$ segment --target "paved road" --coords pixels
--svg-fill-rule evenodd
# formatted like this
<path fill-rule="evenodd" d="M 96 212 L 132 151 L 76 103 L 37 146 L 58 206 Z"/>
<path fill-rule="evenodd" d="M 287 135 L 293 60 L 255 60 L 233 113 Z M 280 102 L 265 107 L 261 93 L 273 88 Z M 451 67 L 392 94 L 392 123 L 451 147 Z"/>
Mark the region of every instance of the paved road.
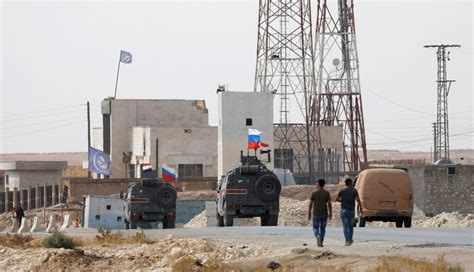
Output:
<path fill-rule="evenodd" d="M 164 229 L 152 230 L 146 230 L 145 233 L 153 237 L 172 235 L 180 237 L 201 238 L 233 240 L 254 241 L 258 242 L 258 238 L 267 240 L 273 237 L 283 243 L 287 240 L 289 244 L 300 244 L 312 238 L 311 227 L 260 227 L 251 226 L 247 227 L 233 227 L 221 228 L 215 227 L 186 229 L 182 228 L 163 230 Z M 355 228 L 355 233 L 354 238 L 355 242 L 372 241 L 385 241 L 407 245 L 420 245 L 424 244 L 441 245 L 466 246 L 470 247 L 474 246 L 474 228 L 413 228 L 409 229 L 385 228 Z M 329 227 L 326 231 L 326 235 L 327 239 L 338 240 L 342 241 L 343 237 L 342 229 Z M 67 231 L 74 235 L 97 235 L 96 230 L 91 229 L 87 230 L 79 230 Z M 123 232 L 135 232 L 133 230 Z"/>

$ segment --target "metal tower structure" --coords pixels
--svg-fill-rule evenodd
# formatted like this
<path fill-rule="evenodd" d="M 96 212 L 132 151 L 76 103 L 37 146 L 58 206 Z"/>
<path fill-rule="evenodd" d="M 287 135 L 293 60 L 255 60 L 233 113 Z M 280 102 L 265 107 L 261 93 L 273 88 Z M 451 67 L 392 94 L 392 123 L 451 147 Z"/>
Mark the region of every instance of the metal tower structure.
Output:
<path fill-rule="evenodd" d="M 315 100 L 315 80 L 312 33 L 311 0 L 259 0 L 257 56 L 254 91 L 259 92 L 271 92 L 280 99 L 275 99 L 275 107 L 279 112 L 279 120 L 275 124 L 274 136 L 275 146 L 275 167 L 289 169 L 297 175 L 313 177 L 312 163 L 314 154 L 319 141 L 314 128 L 308 127 L 312 108 L 308 106 Z"/>
<path fill-rule="evenodd" d="M 367 164 L 367 156 L 364 121 L 359 76 L 359 63 L 356 42 L 354 6 L 353 0 L 337 0 L 337 7 L 332 7 L 332 12 L 326 0 L 317 0 L 317 14 L 315 36 L 315 54 L 316 86 L 318 94 L 318 99 L 313 100 L 314 115 L 310 120 L 318 126 L 334 126 L 339 125 L 343 126 L 344 138 L 342 160 L 344 171 L 354 172 L 365 168 Z M 325 149 L 324 156 L 334 156 L 335 150 Z"/>
<path fill-rule="evenodd" d="M 450 52 L 446 52 L 446 48 L 456 47 L 460 47 L 460 45 L 446 45 L 443 44 L 439 45 L 425 45 L 424 48 L 437 48 L 437 64 L 438 68 L 437 73 L 437 119 L 435 125 L 434 150 L 434 162 L 440 159 L 450 160 L 449 149 L 449 133 L 448 110 L 448 96 L 452 82 L 456 81 L 447 79 L 446 61 L 451 59 L 449 57 Z"/>

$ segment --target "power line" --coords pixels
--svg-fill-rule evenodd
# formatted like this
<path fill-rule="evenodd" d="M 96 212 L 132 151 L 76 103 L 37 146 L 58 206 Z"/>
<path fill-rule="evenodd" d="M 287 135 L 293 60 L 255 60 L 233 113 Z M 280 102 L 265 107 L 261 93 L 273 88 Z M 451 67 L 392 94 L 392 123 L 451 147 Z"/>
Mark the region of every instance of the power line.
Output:
<path fill-rule="evenodd" d="M 48 112 L 52 111 L 56 111 L 62 109 L 67 109 L 79 107 L 85 106 L 85 104 L 79 104 L 81 105 L 66 106 L 55 108 L 48 109 L 39 111 L 32 112 L 28 112 L 12 114 L 4 115 L 0 115 L 0 119 L 1 117 L 3 119 L 4 117 L 15 116 L 26 115 L 40 113 Z"/>
<path fill-rule="evenodd" d="M 39 118 L 48 116 L 61 115 L 68 113 L 72 113 L 85 111 L 82 109 L 79 110 L 67 111 L 54 113 L 39 115 L 27 117 L 18 118 L 8 119 L 10 118 L 4 119 L 1 120 L 3 121 L 14 121 L 23 120 Z"/>
<path fill-rule="evenodd" d="M 19 137 L 32 134 L 50 130 L 58 128 L 72 125 L 84 122 L 86 122 L 86 120 L 80 120 L 82 121 L 74 122 L 71 123 L 55 126 L 44 129 L 30 131 L 20 134 L 4 136 L 1 136 L 0 138 L 3 139 L 15 137 Z"/>
<path fill-rule="evenodd" d="M 32 124 L 20 125 L 8 127 L 1 127 L 1 129 L 9 129 L 27 127 L 32 127 L 40 125 L 55 123 L 58 123 L 66 121 L 78 120 L 78 118 L 84 118 L 84 116 L 76 116 L 78 117 L 73 117 L 65 119 L 55 120 L 44 122 L 40 122 Z"/>
<path fill-rule="evenodd" d="M 434 116 L 436 115 L 424 112 L 414 109 L 410 108 L 398 103 L 391 100 L 375 92 L 370 90 L 364 86 L 360 86 L 365 90 L 366 90 L 371 93 L 384 100 L 388 102 L 398 106 L 405 109 L 415 112 L 420 113 L 425 115 Z"/>

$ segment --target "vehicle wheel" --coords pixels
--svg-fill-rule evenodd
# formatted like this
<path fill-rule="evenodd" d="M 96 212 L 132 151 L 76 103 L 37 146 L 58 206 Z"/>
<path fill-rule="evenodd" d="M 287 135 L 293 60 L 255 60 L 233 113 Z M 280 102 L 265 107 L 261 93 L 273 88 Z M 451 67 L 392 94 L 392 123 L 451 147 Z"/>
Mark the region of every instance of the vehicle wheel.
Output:
<path fill-rule="evenodd" d="M 403 225 L 403 218 L 396 218 L 395 221 L 396 228 L 401 228 Z"/>
<path fill-rule="evenodd" d="M 220 216 L 217 212 L 217 226 L 222 227 L 224 226 L 224 220 L 223 216 Z"/>
<path fill-rule="evenodd" d="M 277 226 L 278 224 L 278 215 L 269 215 L 268 219 L 268 223 L 267 226 Z"/>
<path fill-rule="evenodd" d="M 366 221 L 364 217 L 359 217 L 359 227 L 365 227 L 366 223 Z"/>
<path fill-rule="evenodd" d="M 125 222 L 125 229 L 130 229 L 130 224 L 126 219 Z"/>
<path fill-rule="evenodd" d="M 281 185 L 279 181 L 275 176 L 266 174 L 268 175 L 264 175 L 258 179 L 255 186 L 256 186 L 256 192 L 258 197 L 262 200 L 266 202 L 276 201 L 280 198 L 279 197 L 281 190 Z"/>
<path fill-rule="evenodd" d="M 172 219 L 165 218 L 163 221 L 163 229 L 168 229 L 175 228 L 175 221 L 176 220 Z"/>
<path fill-rule="evenodd" d="M 137 229 L 137 224 L 138 226 L 137 221 L 131 220 L 129 223 L 130 229 Z"/>
<path fill-rule="evenodd" d="M 157 204 L 166 208 L 170 208 L 174 207 L 176 202 L 177 196 L 175 189 L 170 186 L 162 185 L 158 190 L 158 199 L 156 200 Z"/>
<path fill-rule="evenodd" d="M 269 215 L 265 214 L 260 216 L 261 222 L 261 226 L 268 226 L 269 224 Z"/>
<path fill-rule="evenodd" d="M 234 219 L 232 215 L 224 215 L 223 217 L 225 227 L 226 226 L 233 226 L 233 219 Z"/>
<path fill-rule="evenodd" d="M 411 217 L 405 217 L 403 221 L 404 225 L 405 228 L 409 228 L 411 227 L 412 219 Z"/>

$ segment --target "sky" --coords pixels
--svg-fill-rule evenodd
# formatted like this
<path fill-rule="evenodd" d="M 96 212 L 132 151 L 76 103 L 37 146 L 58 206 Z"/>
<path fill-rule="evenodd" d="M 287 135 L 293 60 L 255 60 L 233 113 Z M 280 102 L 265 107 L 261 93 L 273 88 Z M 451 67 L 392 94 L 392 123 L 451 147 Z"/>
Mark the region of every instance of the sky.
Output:
<path fill-rule="evenodd" d="M 217 85 L 223 83 L 233 91 L 253 91 L 256 57 L 258 1 L 33 1 L 1 1 L 0 78 L 0 153 L 71 152 L 87 152 L 86 102 L 90 100 L 92 127 L 101 127 L 100 103 L 103 98 L 113 96 L 120 49 L 132 52 L 133 63 L 121 65 L 117 99 L 204 99 L 209 110 L 210 125 L 217 125 Z M 368 149 L 396 149 L 406 151 L 430 151 L 433 144 L 432 125 L 436 117 L 436 78 L 437 66 L 435 49 L 424 49 L 425 44 L 460 44 L 462 48 L 452 49 L 448 66 L 448 78 L 454 80 L 449 96 L 451 149 L 474 149 L 473 72 L 473 15 L 474 3 L 467 1 L 355 1 L 355 10 L 361 86 Z"/>

